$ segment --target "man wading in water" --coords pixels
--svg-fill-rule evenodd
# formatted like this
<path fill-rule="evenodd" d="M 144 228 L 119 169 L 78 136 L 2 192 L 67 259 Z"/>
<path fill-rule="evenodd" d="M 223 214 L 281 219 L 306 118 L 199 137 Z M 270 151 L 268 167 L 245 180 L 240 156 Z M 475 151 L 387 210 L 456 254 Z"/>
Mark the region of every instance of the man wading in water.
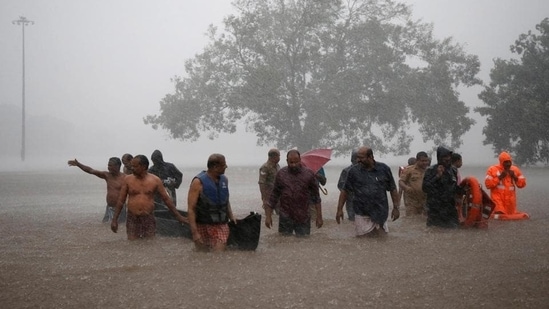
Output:
<path fill-rule="evenodd" d="M 114 211 L 123 182 L 126 175 L 120 172 L 121 162 L 119 158 L 115 157 L 111 157 L 108 162 L 108 171 L 99 171 L 80 163 L 77 159 L 67 161 L 69 166 L 76 166 L 86 173 L 94 175 L 106 181 L 107 187 L 106 202 L 107 204 L 104 217 L 102 221 L 104 223 L 111 221 L 113 217 Z M 121 223 L 126 222 L 126 210 L 124 206 L 121 216 L 117 219 Z"/>
<path fill-rule="evenodd" d="M 111 230 L 116 233 L 118 229 L 118 223 L 116 220 L 121 212 L 122 206 L 127 198 L 127 217 L 126 226 L 128 239 L 133 240 L 139 238 L 151 238 L 155 236 L 156 228 L 156 221 L 154 215 L 154 194 L 158 193 L 167 206 L 174 214 L 177 220 L 182 223 L 188 223 L 188 220 L 179 213 L 163 186 L 162 181 L 156 176 L 147 172 L 149 161 L 144 155 L 137 155 L 132 159 L 131 163 L 133 171 L 133 175 L 126 176 L 124 183 L 122 187 L 111 224 Z"/>

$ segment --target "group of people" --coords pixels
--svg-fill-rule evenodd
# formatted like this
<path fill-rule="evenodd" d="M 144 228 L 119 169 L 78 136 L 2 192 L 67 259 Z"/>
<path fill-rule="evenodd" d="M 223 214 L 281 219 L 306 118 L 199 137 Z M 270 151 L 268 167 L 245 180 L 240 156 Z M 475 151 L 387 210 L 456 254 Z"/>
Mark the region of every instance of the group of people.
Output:
<path fill-rule="evenodd" d="M 319 192 L 319 185 L 321 181 L 325 181 L 325 176 L 302 165 L 300 151 L 293 149 L 288 151 L 286 157 L 287 166 L 281 168 L 278 164 L 280 157 L 280 152 L 276 149 L 269 150 L 269 159 L 259 170 L 259 183 L 263 204 L 265 211 L 265 224 L 267 228 L 271 228 L 273 224 L 272 216 L 273 212 L 277 212 L 279 216 L 278 225 L 278 232 L 284 235 L 290 235 L 294 234 L 299 237 L 310 235 L 311 225 L 311 217 L 314 213 L 316 227 L 320 228 L 323 224 L 321 204 L 321 200 Z"/>
<path fill-rule="evenodd" d="M 462 156 L 442 146 L 437 148 L 436 157 L 436 164 L 431 165 L 431 159 L 426 152 L 421 151 L 409 161 L 409 165 L 400 171 L 397 188 L 391 170 L 386 164 L 376 161 L 371 148 L 363 146 L 351 152 L 351 165 L 343 169 L 337 184 L 340 191 L 337 207 L 336 220 L 338 224 L 344 219 L 344 205 L 349 220 L 354 222 L 356 236 L 384 234 L 388 232 L 387 219 L 396 220 L 400 217 L 401 196 L 404 198 L 406 216 L 422 215 L 426 217 L 426 225 L 447 228 L 457 228 L 460 224 L 456 202 L 456 197 L 463 193 L 462 179 L 459 170 L 463 164 Z M 314 172 L 300 164 L 300 152 L 292 149 L 286 154 L 287 166 L 283 168 L 279 167 L 280 153 L 276 148 L 268 152 L 268 161 L 260 167 L 258 181 L 266 217 L 265 224 L 267 228 L 272 228 L 272 213 L 278 211 L 279 216 L 278 231 L 284 235 L 306 236 L 310 234 L 311 219 L 316 220 L 316 227 L 321 227 L 323 223 L 320 198 Z M 504 151 L 499 157 L 499 163 L 488 168 L 484 186 L 490 191 L 495 206 L 493 212 L 495 218 L 508 214 L 517 213 L 515 188 L 523 188 L 526 184 L 526 180 L 518 167 L 512 164 L 511 156 Z M 312 201 L 316 210 L 316 217 L 312 219 L 308 201 Z M 389 195 L 393 205 L 391 212 L 389 205 Z"/>
<path fill-rule="evenodd" d="M 126 153 L 121 160 L 115 157 L 109 159 L 108 166 L 108 171 L 99 171 L 82 164 L 76 159 L 68 161 L 69 166 L 77 166 L 85 172 L 96 176 L 105 180 L 107 184 L 107 209 L 104 222 L 110 221 L 112 231 L 116 233 L 118 229 L 118 224 L 125 221 L 128 240 L 154 237 L 156 233 L 156 220 L 154 216 L 154 210 L 169 209 L 180 223 L 189 224 L 196 247 L 200 250 L 221 251 L 225 249 L 229 234 L 228 220 L 236 222 L 229 201 L 228 180 L 224 174 L 227 167 L 224 155 L 218 154 L 211 154 L 207 162 L 207 168 L 194 177 L 189 188 L 187 217 L 183 216 L 176 208 L 176 195 L 175 191 L 181 184 L 183 175 L 174 164 L 164 161 L 162 153 L 156 149 L 151 156 L 153 164 L 149 169 L 149 159 L 144 155 L 138 155 L 134 157 Z M 123 162 L 123 172 L 119 172 Z"/>
<path fill-rule="evenodd" d="M 187 218 L 177 211 L 175 190 L 181 185 L 183 175 L 172 163 L 164 162 L 161 151 L 155 150 L 152 155 L 153 166 L 149 167 L 147 156 L 124 154 L 121 160 L 115 157 L 108 159 L 108 171 L 98 171 L 75 160 L 68 160 L 69 166 L 77 166 L 82 170 L 105 180 L 107 184 L 106 210 L 103 222 L 110 221 L 112 231 L 117 232 L 118 224 L 125 221 L 128 239 L 149 238 L 155 236 L 156 226 L 154 211 L 160 207 L 169 209 L 179 222 L 189 224 L 195 246 L 199 250 L 224 251 L 229 235 L 228 221 L 236 222 L 229 200 L 228 179 L 224 174 L 227 167 L 225 156 L 216 153 L 209 156 L 206 169 L 192 179 L 188 194 Z M 338 224 L 343 220 L 345 204 L 348 217 L 354 223 L 357 236 L 384 234 L 388 232 L 387 219 L 396 220 L 400 217 L 401 191 L 404 197 L 406 215 L 427 215 L 427 225 L 454 228 L 459 225 L 455 198 L 460 189 L 460 177 L 458 169 L 462 166 L 462 157 L 443 147 L 437 147 L 437 163 L 430 166 L 430 159 L 426 152 L 420 152 L 400 174 L 398 190 L 389 165 L 376 161 L 371 147 L 362 146 L 352 152 L 351 165 L 342 170 L 338 183 L 340 192 L 337 205 L 336 220 Z M 325 174 L 310 169 L 302 164 L 300 151 L 293 149 L 286 153 L 287 166 L 280 168 L 280 150 L 271 148 L 268 153 L 268 160 L 259 169 L 259 185 L 262 203 L 265 213 L 265 226 L 270 229 L 273 225 L 273 212 L 279 215 L 278 232 L 283 235 L 308 236 L 311 231 L 311 220 L 319 228 L 323 226 L 323 220 L 319 184 L 326 184 Z M 513 165 L 510 155 L 505 152 L 500 155 L 500 163 L 489 168 L 485 181 L 486 187 L 491 190 L 496 214 L 516 213 L 515 188 L 524 188 L 526 181 L 519 168 Z M 390 214 L 388 192 L 393 205 Z M 120 172 L 122 164 L 125 168 Z"/>
<path fill-rule="evenodd" d="M 448 228 L 457 228 L 460 223 L 456 202 L 456 197 L 463 193 L 464 184 L 459 171 L 463 164 L 462 156 L 444 147 L 437 147 L 437 163 L 430 166 L 430 159 L 426 152 L 418 152 L 412 163 L 400 171 L 399 186 L 402 192 L 407 216 L 423 215 L 427 217 L 427 226 L 438 226 Z M 512 157 L 506 152 L 502 152 L 499 157 L 499 163 L 489 167 L 487 171 L 484 183 L 490 194 L 492 200 L 495 206 L 492 217 L 497 218 L 508 216 L 518 213 L 516 207 L 516 189 L 525 187 L 526 179 L 518 167 L 512 164 Z"/>
<path fill-rule="evenodd" d="M 126 223 L 128 239 L 133 239 L 151 237 L 155 235 L 156 227 L 153 211 L 164 207 L 176 212 L 175 190 L 181 184 L 182 174 L 173 164 L 163 161 L 162 153 L 156 149 L 151 157 L 154 165 L 149 168 L 149 162 L 146 156 L 142 155 L 134 156 L 128 153 L 124 154 L 121 160 L 116 157 L 111 157 L 108 162 L 108 171 L 97 170 L 81 163 L 76 159 L 67 161 L 69 166 L 76 166 L 85 172 L 105 180 L 107 185 L 106 208 L 103 223 L 110 222 L 112 228 L 116 233 L 119 223 Z M 187 222 L 186 218 L 177 213 L 176 217 L 182 222 Z M 122 173 L 120 170 L 123 164 Z"/>
<path fill-rule="evenodd" d="M 312 219 L 318 229 L 323 226 L 321 200 L 319 192 L 319 184 L 325 184 L 325 176 L 304 166 L 301 162 L 301 155 L 299 151 L 294 149 L 288 151 L 286 157 L 287 166 L 282 168 L 278 164 L 280 157 L 280 152 L 276 149 L 271 149 L 268 154 L 269 158 L 259 171 L 259 183 L 265 214 L 265 224 L 267 228 L 271 228 L 273 224 L 272 215 L 277 209 L 279 214 L 278 227 L 278 232 L 283 235 L 295 235 L 299 237 L 310 235 Z M 363 235 L 383 229 L 387 232 L 388 200 L 386 192 L 389 191 L 394 205 L 391 217 L 395 221 L 399 216 L 399 201 L 398 192 L 390 169 L 386 164 L 374 161 L 373 152 L 369 147 L 359 147 L 352 157 L 353 164 L 344 170 L 337 185 L 341 189 L 336 219 L 339 224 L 343 218 L 343 207 L 346 203 L 348 214 L 355 223 L 357 235 Z"/>

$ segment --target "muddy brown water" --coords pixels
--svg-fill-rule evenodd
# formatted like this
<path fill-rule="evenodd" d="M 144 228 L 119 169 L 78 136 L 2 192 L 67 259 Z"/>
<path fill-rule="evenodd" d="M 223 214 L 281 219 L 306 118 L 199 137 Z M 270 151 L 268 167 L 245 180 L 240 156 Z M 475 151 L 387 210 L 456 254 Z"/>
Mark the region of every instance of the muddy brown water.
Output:
<path fill-rule="evenodd" d="M 549 170 L 540 168 L 523 169 L 529 185 L 518 193 L 519 209 L 532 215 L 530 220 L 514 222 L 490 221 L 488 229 L 439 230 L 425 227 L 425 219 L 404 217 L 389 224 L 390 234 L 383 238 L 354 238 L 352 224 L 346 221 L 339 226 L 334 220 L 337 197 L 336 182 L 342 167 L 330 166 L 326 170 L 328 178 L 328 196 L 322 196 L 325 226 L 312 231 L 310 238 L 283 237 L 263 226 L 259 246 L 255 252 L 229 251 L 219 254 L 193 252 L 193 243 L 189 239 L 162 237 L 147 241 L 127 241 L 124 226 L 116 235 L 101 220 L 104 209 L 105 185 L 103 181 L 74 169 L 58 171 L 16 172 L 0 172 L 0 308 L 477 308 L 549 308 L 549 233 L 547 212 L 549 196 Z M 260 209 L 256 167 L 230 167 L 227 171 L 233 207 L 238 218 Z M 184 168 L 184 183 L 178 191 L 178 208 L 185 210 L 188 182 L 200 169 Z M 483 180 L 485 167 L 462 169 L 462 176 L 471 175 Z"/>

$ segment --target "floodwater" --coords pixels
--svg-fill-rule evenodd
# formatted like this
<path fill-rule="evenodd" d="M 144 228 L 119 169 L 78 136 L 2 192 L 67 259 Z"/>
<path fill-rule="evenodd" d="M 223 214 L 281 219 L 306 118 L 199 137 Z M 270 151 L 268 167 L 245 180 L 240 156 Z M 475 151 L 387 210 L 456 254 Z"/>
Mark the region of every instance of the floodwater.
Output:
<path fill-rule="evenodd" d="M 189 239 L 162 237 L 147 241 L 127 241 L 123 226 L 117 235 L 111 232 L 108 224 L 102 224 L 106 187 L 104 181 L 74 168 L 47 172 L 0 172 L 0 307 L 5 308 L 448 308 L 547 308 L 549 301 L 549 235 L 547 210 L 549 169 L 523 169 L 529 185 L 518 192 L 519 209 L 532 215 L 530 220 L 513 222 L 490 221 L 488 229 L 443 230 L 427 228 L 423 218 L 402 218 L 389 224 L 390 234 L 382 238 L 354 238 L 352 224 L 347 221 L 338 226 L 334 219 L 337 197 L 336 182 L 342 167 L 327 166 L 328 195 L 323 196 L 324 227 L 313 230 L 310 238 L 283 237 L 263 226 L 259 246 L 255 252 L 229 251 L 218 254 L 193 252 L 193 243 Z M 227 170 L 233 207 L 238 218 L 260 209 L 256 167 L 231 167 Z M 200 169 L 184 169 L 184 183 L 178 191 L 178 208 L 186 209 L 187 188 L 192 176 Z M 486 167 L 462 169 L 462 176 L 472 175 L 482 181 Z"/>

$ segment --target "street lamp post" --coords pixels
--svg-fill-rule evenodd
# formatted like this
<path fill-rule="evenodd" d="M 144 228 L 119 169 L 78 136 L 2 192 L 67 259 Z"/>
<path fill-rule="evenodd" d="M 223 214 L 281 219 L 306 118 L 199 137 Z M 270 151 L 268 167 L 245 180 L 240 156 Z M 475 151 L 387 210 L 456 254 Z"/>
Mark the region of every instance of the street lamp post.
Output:
<path fill-rule="evenodd" d="M 34 22 L 27 19 L 26 17 L 20 16 L 19 20 L 12 21 L 12 24 L 17 25 L 22 25 L 22 137 L 21 156 L 21 160 L 24 161 L 25 159 L 25 26 L 34 24 Z"/>

